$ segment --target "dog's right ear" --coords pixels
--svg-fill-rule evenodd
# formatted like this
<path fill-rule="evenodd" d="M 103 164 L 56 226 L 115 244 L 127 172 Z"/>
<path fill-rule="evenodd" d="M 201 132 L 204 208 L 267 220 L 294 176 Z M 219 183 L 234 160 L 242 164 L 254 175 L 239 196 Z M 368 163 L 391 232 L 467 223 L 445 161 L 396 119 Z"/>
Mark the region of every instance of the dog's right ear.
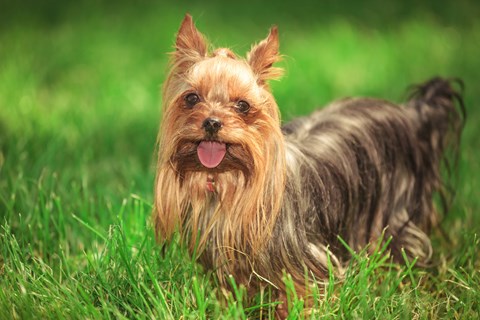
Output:
<path fill-rule="evenodd" d="M 206 56 L 207 54 L 207 44 L 204 37 L 196 28 L 193 22 L 192 16 L 186 13 L 184 20 L 183 20 L 177 35 L 175 47 L 176 48 L 175 55 L 176 60 L 197 60 Z"/>
<path fill-rule="evenodd" d="M 273 67 L 273 64 L 281 60 L 281 56 L 279 54 L 279 47 L 278 30 L 276 26 L 275 26 L 270 29 L 268 37 L 252 47 L 251 51 L 247 55 L 247 60 L 255 74 L 257 75 L 259 84 L 264 85 L 267 80 L 279 78 L 282 74 L 282 69 Z"/>

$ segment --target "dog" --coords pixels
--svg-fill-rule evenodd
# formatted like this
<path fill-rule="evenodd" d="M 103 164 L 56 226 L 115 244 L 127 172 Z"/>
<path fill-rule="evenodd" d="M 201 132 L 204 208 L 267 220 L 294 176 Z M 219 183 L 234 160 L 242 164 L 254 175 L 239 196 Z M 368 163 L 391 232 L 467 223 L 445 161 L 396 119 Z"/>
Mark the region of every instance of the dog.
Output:
<path fill-rule="evenodd" d="M 360 250 L 390 237 L 389 250 L 394 260 L 402 262 L 402 250 L 419 265 L 428 265 L 432 257 L 432 245 L 428 235 L 431 229 L 438 225 L 441 215 L 432 198 L 437 193 L 447 205 L 451 194 L 446 179 L 442 178 L 441 167 L 454 167 L 446 154 L 456 154 L 465 117 L 462 96 L 454 81 L 436 77 L 414 88 L 411 98 L 402 106 L 384 100 L 369 98 L 349 98 L 336 101 L 308 116 L 296 119 L 282 126 L 278 107 L 267 82 L 280 77 L 283 71 L 273 65 L 280 60 L 277 28 L 273 27 L 266 38 L 253 46 L 245 58 L 239 57 L 228 48 L 210 49 L 205 37 L 195 27 L 191 16 L 187 14 L 181 24 L 171 58 L 170 70 L 163 88 L 163 115 L 158 138 L 158 158 L 155 184 L 153 216 L 157 239 L 162 242 L 177 239 L 188 246 L 192 255 L 206 268 L 215 272 L 222 287 L 229 288 L 229 275 L 252 292 L 264 286 L 271 286 L 280 297 L 285 294 L 284 274 L 290 274 L 298 295 L 308 295 L 305 275 L 311 275 L 310 279 L 328 279 L 330 264 L 339 274 L 351 257 L 349 250 Z"/>

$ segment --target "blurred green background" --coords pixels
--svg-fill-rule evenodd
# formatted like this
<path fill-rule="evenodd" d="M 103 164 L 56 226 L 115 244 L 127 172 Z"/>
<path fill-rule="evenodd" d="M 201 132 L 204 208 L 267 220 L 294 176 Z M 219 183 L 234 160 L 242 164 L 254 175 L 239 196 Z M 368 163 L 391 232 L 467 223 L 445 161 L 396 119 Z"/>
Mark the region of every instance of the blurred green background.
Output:
<path fill-rule="evenodd" d="M 67 220 L 72 212 L 106 229 L 112 220 L 107 207 L 117 208 L 132 192 L 151 202 L 154 171 L 154 147 L 160 115 L 160 87 L 166 73 L 168 57 L 179 25 L 186 11 L 192 14 L 198 27 L 215 46 L 229 46 L 241 55 L 247 52 L 252 43 L 264 38 L 272 25 L 278 25 L 286 75 L 281 81 L 273 83 L 273 89 L 285 120 L 297 115 L 306 114 L 336 98 L 353 95 L 369 95 L 400 101 L 405 98 L 407 86 L 437 75 L 461 77 L 466 83 L 466 99 L 469 121 L 465 131 L 462 155 L 459 206 L 467 208 L 454 213 L 477 222 L 469 225 L 478 227 L 478 218 L 471 214 L 479 209 L 477 176 L 480 172 L 478 143 L 479 117 L 476 101 L 480 99 L 479 77 L 480 73 L 480 3 L 476 1 L 396 1 L 298 1 L 294 2 L 264 1 L 260 2 L 186 1 L 3 1 L 0 10 L 0 153 L 1 220 L 21 229 L 27 228 L 17 215 L 36 221 L 34 211 L 39 209 L 38 185 L 46 184 L 45 193 L 53 193 L 61 200 Z M 77 244 L 88 240 L 71 234 Z M 25 238 L 33 237 L 26 229 Z"/>
<path fill-rule="evenodd" d="M 172 51 L 175 34 L 185 13 L 191 13 L 198 27 L 215 46 L 228 46 L 241 55 L 247 52 L 252 43 L 264 38 L 270 26 L 277 25 L 280 31 L 281 51 L 286 58 L 279 64 L 287 70 L 284 79 L 271 85 L 285 120 L 308 113 L 336 98 L 364 95 L 380 97 L 399 102 L 406 98 L 408 86 L 438 75 L 462 78 L 466 84 L 465 98 L 468 115 L 461 152 L 456 202 L 445 224 L 448 233 L 454 240 L 443 251 L 456 250 L 460 243 L 461 234 L 480 232 L 479 157 L 480 114 L 477 105 L 480 100 L 480 1 L 307 1 L 149 1 L 30 1 L 0 0 L 0 226 L 1 242 L 14 236 L 18 244 L 19 259 L 27 263 L 32 257 L 40 257 L 53 269 L 59 269 L 76 258 L 82 266 L 82 253 L 90 251 L 121 215 L 127 239 L 134 242 L 146 235 L 152 199 L 156 135 L 160 118 L 160 88 L 167 72 L 168 52 Z M 0 278 L 5 263 L 11 257 L 4 249 L 0 263 Z M 66 251 L 66 262 L 58 255 L 59 247 Z M 145 209 L 135 210 L 139 202 Z"/>

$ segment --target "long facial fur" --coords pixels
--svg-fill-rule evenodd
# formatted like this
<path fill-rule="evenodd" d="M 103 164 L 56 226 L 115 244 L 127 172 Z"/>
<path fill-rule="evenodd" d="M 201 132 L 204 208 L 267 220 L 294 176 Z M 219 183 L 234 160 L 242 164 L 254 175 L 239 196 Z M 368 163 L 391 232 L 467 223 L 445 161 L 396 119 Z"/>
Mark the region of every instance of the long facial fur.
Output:
<path fill-rule="evenodd" d="M 164 86 L 163 118 L 159 138 L 159 156 L 156 182 L 155 221 L 159 238 L 169 239 L 177 228 L 190 244 L 190 249 L 199 252 L 203 261 L 211 267 L 220 267 L 226 275 L 246 268 L 245 255 L 252 256 L 261 251 L 266 241 L 270 238 L 278 214 L 284 188 L 285 170 L 284 159 L 276 155 L 284 153 L 278 108 L 265 82 L 264 76 L 268 73 L 258 61 L 264 61 L 262 55 L 269 51 L 276 38 L 276 31 L 272 30 L 270 38 L 253 48 L 250 61 L 238 60 L 228 49 L 217 51 L 212 55 L 206 55 L 204 38 L 193 26 L 191 18 L 187 16 L 180 29 L 172 62 L 172 70 Z M 207 170 L 201 166 L 194 152 L 197 142 L 205 138 L 202 123 L 209 115 L 222 119 L 223 126 L 216 139 L 228 143 L 227 156 L 215 170 Z M 188 110 L 184 107 L 182 97 L 191 90 L 199 93 L 203 101 L 193 110 Z M 239 99 L 246 99 L 253 105 L 248 115 L 239 115 L 232 106 Z M 206 182 L 210 175 L 215 182 L 215 193 L 207 192 Z M 224 263 L 227 261 L 238 261 L 235 265 Z"/>
<path fill-rule="evenodd" d="M 349 257 L 348 252 L 338 241 L 341 236 L 355 251 L 379 240 L 386 227 L 386 236 L 392 236 L 390 249 L 394 258 L 400 258 L 402 247 L 410 257 L 417 257 L 420 264 L 428 264 L 433 250 L 427 233 L 439 220 L 432 198 L 435 192 L 446 198 L 440 170 L 446 149 L 458 143 L 463 119 L 456 106 L 457 101 L 464 115 L 462 99 L 447 80 L 436 78 L 419 87 L 406 105 L 398 106 L 382 100 L 361 98 L 340 100 L 310 116 L 294 120 L 281 128 L 277 104 L 269 90 L 267 80 L 280 76 L 280 70 L 271 65 L 279 60 L 277 31 L 274 27 L 267 38 L 253 47 L 244 61 L 227 49 L 218 49 L 210 53 L 206 41 L 193 24 L 191 17 L 187 15 L 180 28 L 169 74 L 163 90 L 163 116 L 159 137 L 159 149 L 155 190 L 154 218 L 158 240 L 167 241 L 177 230 L 206 267 L 216 271 L 223 286 L 231 273 L 237 281 L 253 289 L 268 282 L 283 291 L 283 271 L 291 274 L 299 293 L 305 292 L 305 271 L 320 279 L 327 277 L 327 259 L 340 271 Z M 216 138 L 227 143 L 227 156 L 217 168 L 205 169 L 196 158 L 195 147 L 205 134 L 200 123 L 211 115 L 222 119 L 223 125 Z M 184 95 L 192 91 L 198 92 L 203 101 L 192 110 L 185 108 Z M 248 115 L 239 115 L 232 106 L 239 99 L 247 99 L 253 106 Z M 205 183 L 210 179 L 216 182 L 214 193 L 208 190 Z"/>

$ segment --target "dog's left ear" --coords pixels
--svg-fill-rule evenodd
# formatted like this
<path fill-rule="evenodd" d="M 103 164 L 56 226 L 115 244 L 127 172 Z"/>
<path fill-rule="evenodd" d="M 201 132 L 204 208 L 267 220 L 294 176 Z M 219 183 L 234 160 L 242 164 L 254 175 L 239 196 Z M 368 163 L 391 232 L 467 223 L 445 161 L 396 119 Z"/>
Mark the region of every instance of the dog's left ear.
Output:
<path fill-rule="evenodd" d="M 259 85 L 264 85 L 267 80 L 279 78 L 284 71 L 280 68 L 273 67 L 273 64 L 281 60 L 281 56 L 279 54 L 279 49 L 278 28 L 275 26 L 270 29 L 270 32 L 266 39 L 263 40 L 259 43 L 253 46 L 249 53 L 247 55 L 247 60 L 257 77 Z"/>
<path fill-rule="evenodd" d="M 191 15 L 186 14 L 182 22 L 177 35 L 175 46 L 175 58 L 178 60 L 199 60 L 207 55 L 208 48 L 207 43 L 204 37 L 198 30 L 195 26 Z"/>

